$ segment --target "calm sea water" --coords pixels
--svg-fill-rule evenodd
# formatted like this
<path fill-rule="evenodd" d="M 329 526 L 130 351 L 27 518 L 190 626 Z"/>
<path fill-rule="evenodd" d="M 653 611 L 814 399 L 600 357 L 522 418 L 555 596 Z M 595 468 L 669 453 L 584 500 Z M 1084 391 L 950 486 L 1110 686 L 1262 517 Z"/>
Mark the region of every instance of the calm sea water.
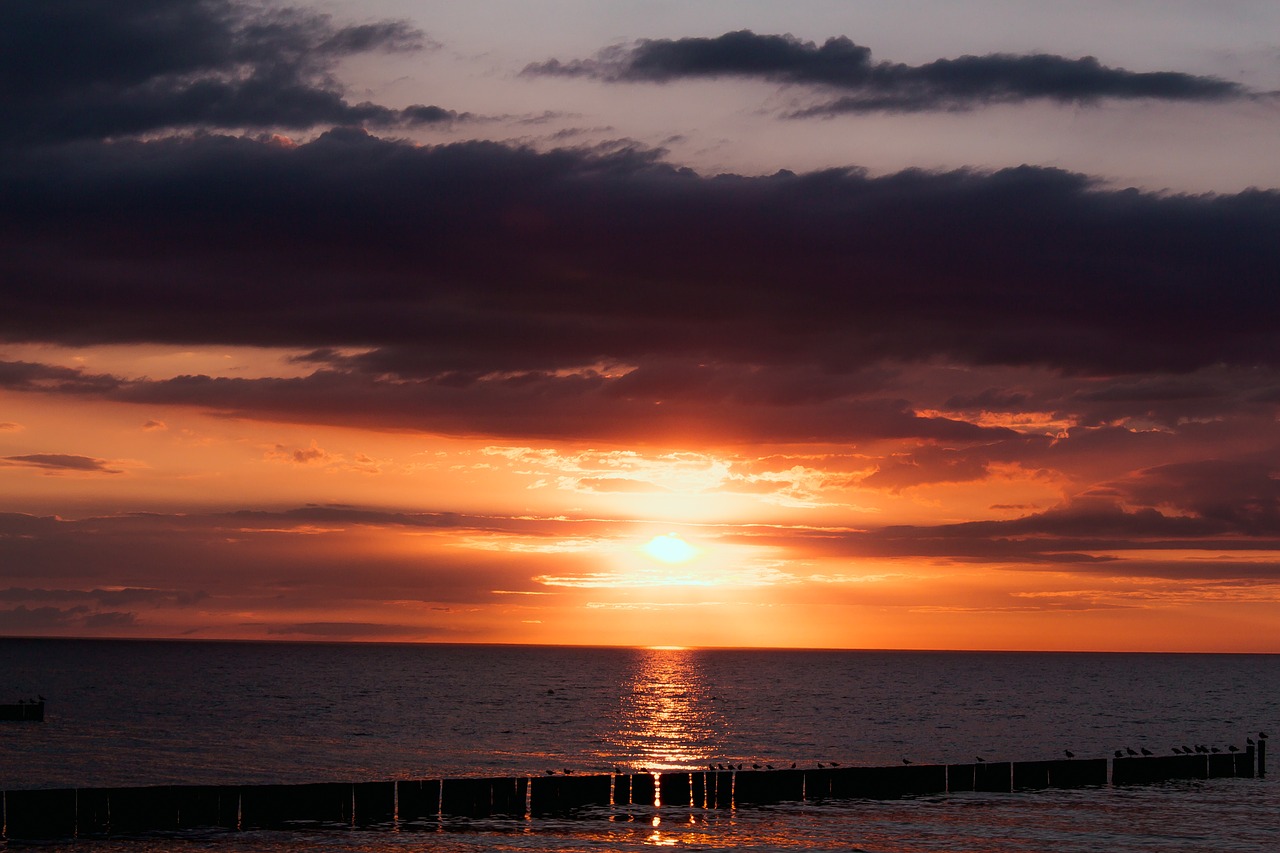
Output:
<path fill-rule="evenodd" d="M 48 698 L 45 724 L 0 724 L 0 789 L 23 788 L 332 781 L 540 774 L 553 767 L 582 773 L 703 767 L 713 762 L 892 764 L 1059 758 L 1067 748 L 1081 758 L 1109 756 L 1116 748 L 1146 747 L 1161 755 L 1182 744 L 1240 745 L 1260 730 L 1280 730 L 1280 656 L 664 650 L 470 646 L 0 640 L 0 703 L 42 694 Z M 226 851 L 241 850 L 638 850 L 654 846 L 769 851 L 1280 851 L 1280 786 L 1267 780 L 1214 780 L 1141 787 L 786 805 L 714 811 L 667 808 L 549 820 L 449 820 L 431 832 L 378 830 L 210 833 L 177 837 L 60 841 L 54 849 Z"/>

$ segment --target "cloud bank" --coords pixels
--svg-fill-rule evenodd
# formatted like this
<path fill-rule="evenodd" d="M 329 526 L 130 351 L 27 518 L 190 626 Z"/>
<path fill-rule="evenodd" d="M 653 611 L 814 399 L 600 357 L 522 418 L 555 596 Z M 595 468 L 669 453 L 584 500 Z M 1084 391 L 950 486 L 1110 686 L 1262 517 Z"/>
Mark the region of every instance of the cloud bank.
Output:
<path fill-rule="evenodd" d="M 611 82 L 666 82 L 699 77 L 744 77 L 837 90 L 848 94 L 794 113 L 799 116 L 849 113 L 951 110 L 1040 99 L 1071 103 L 1088 103 L 1106 99 L 1147 99 L 1185 101 L 1215 101 L 1242 98 L 1252 94 L 1240 85 L 1220 79 L 1171 71 L 1136 72 L 1104 65 L 1094 57 L 1068 58 L 1050 54 L 992 54 L 941 59 L 916 66 L 871 60 L 871 50 L 843 36 L 830 38 L 821 45 L 788 35 L 757 34 L 747 29 L 712 38 L 646 39 L 632 45 L 605 49 L 592 59 L 535 63 L 524 68 L 524 74 L 585 77 Z"/>
<path fill-rule="evenodd" d="M 229 0 L 139 0 L 122 4 L 74 0 L 53 0 L 37 3 L 7 3 L 0 7 L 0 88 L 7 104 L 0 116 L 0 145 L 24 145 L 126 136 L 186 129 L 279 129 L 352 124 L 392 127 L 437 123 L 457 118 L 457 113 L 437 106 L 415 105 L 398 110 L 367 102 L 350 104 L 332 73 L 339 59 L 371 51 L 417 51 L 430 44 L 423 33 L 403 20 L 340 26 L 328 16 L 295 7 L 258 6 Z"/>

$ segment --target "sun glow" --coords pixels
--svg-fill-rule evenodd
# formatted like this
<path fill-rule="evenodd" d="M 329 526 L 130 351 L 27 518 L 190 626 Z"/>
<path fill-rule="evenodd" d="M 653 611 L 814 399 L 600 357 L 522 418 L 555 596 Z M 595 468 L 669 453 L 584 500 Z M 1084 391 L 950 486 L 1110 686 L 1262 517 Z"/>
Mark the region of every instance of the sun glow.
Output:
<path fill-rule="evenodd" d="M 673 564 L 688 561 L 699 554 L 698 549 L 686 542 L 673 532 L 652 538 L 643 549 L 648 555 L 660 561 Z"/>

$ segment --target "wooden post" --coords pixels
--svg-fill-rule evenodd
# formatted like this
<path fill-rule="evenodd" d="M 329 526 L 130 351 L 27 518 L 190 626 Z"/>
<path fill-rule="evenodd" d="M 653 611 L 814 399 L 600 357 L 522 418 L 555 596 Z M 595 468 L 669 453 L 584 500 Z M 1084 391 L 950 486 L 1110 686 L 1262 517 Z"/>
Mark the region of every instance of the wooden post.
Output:
<path fill-rule="evenodd" d="M 1259 738 L 1257 744 L 1258 778 L 1265 778 L 1266 772 L 1266 745 L 1267 741 L 1263 738 Z"/>

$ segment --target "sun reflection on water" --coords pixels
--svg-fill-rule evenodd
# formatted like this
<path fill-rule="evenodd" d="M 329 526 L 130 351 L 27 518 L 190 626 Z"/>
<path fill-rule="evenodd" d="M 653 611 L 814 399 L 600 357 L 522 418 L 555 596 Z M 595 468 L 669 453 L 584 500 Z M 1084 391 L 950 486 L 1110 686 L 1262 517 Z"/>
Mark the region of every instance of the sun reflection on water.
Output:
<path fill-rule="evenodd" d="M 677 648 L 636 649 L 635 665 L 623 683 L 616 729 L 605 734 L 605 739 L 622 754 L 629 756 L 633 766 L 654 772 L 699 769 L 705 766 L 723 739 L 725 720 L 714 710 L 714 697 L 708 694 L 697 651 Z"/>

